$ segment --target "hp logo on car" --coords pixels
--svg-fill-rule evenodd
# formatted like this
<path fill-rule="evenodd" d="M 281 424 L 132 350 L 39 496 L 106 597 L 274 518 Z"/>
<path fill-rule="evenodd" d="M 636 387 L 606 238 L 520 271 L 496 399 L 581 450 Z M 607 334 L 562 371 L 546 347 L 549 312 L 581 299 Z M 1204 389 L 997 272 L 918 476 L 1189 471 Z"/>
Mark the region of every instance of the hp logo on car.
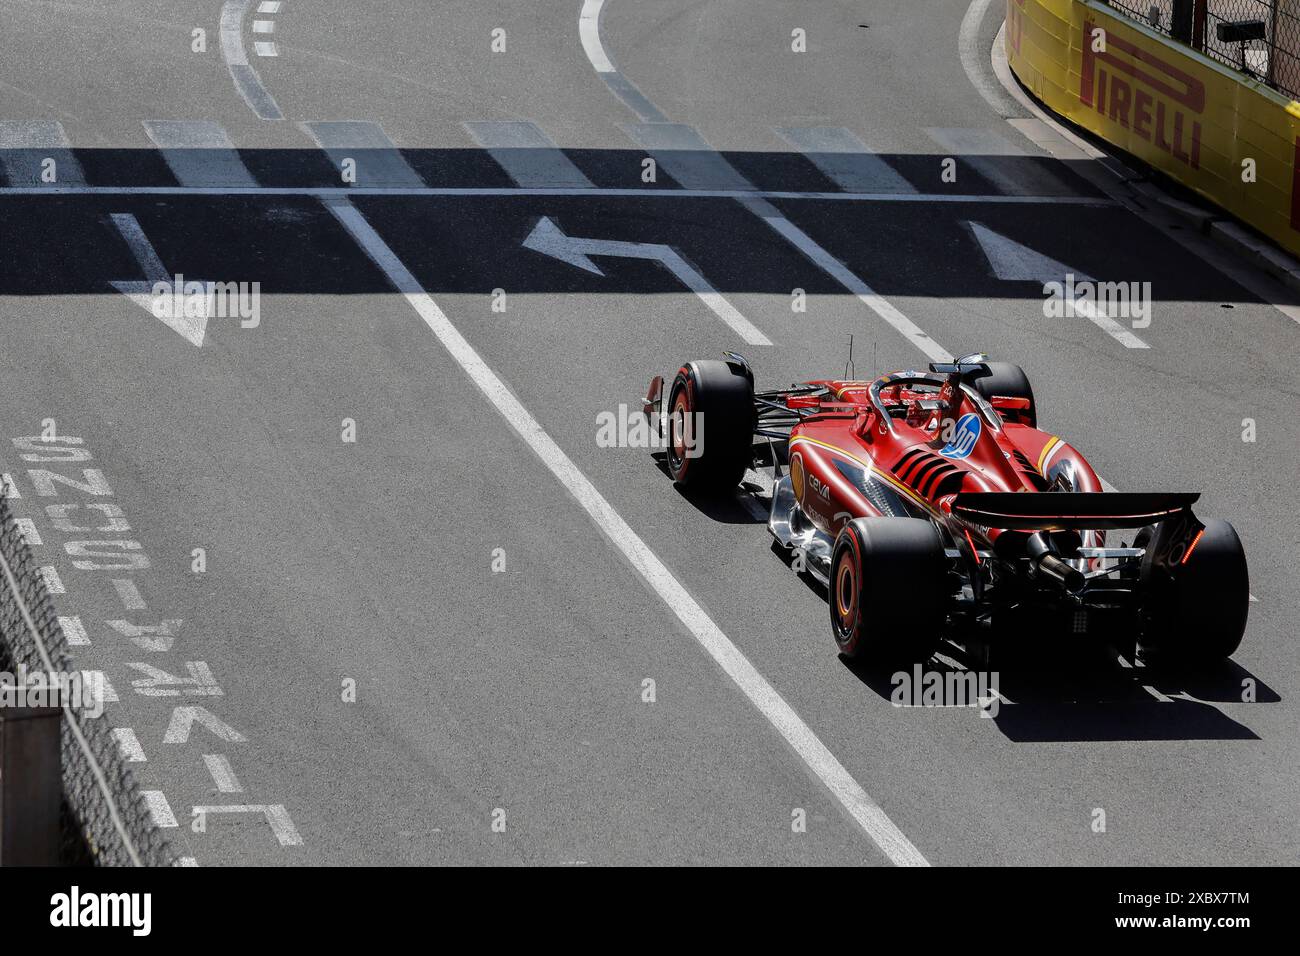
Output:
<path fill-rule="evenodd" d="M 964 459 L 971 454 L 981 433 L 982 427 L 978 416 L 973 413 L 967 413 L 958 420 L 953 431 L 952 438 L 938 453 L 942 456 L 953 459 Z"/>

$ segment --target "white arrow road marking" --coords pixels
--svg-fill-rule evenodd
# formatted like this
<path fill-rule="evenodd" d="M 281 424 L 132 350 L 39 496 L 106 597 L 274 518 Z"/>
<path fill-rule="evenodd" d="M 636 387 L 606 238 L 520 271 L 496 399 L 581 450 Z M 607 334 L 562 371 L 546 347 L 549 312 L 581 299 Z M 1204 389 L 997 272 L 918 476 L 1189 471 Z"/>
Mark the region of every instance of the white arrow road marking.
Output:
<path fill-rule="evenodd" d="M 194 724 L 198 723 L 221 740 L 239 743 L 246 743 L 246 737 L 226 724 L 202 706 L 179 706 L 174 708 L 163 742 L 169 744 L 184 744 L 188 742 Z"/>
<path fill-rule="evenodd" d="M 168 295 L 175 295 L 174 280 L 167 272 L 156 252 L 133 215 L 125 213 L 113 213 L 111 217 L 144 275 L 145 280 L 112 281 L 113 287 L 197 347 L 202 347 L 212 304 L 210 298 L 201 316 L 187 316 L 184 309 L 173 306 L 169 315 L 158 315 L 155 309 L 156 300 L 154 288 L 165 284 Z"/>
<path fill-rule="evenodd" d="M 1032 281 L 1042 285 L 1054 282 L 1063 283 L 1067 275 L 1072 274 L 1077 282 L 1096 282 L 1087 275 L 988 228 L 979 222 L 967 222 L 982 250 L 995 277 L 1004 281 Z M 1076 301 L 1073 308 L 1127 348 L 1146 349 L 1150 346 L 1112 318 L 1097 309 L 1094 302 Z"/>
<path fill-rule="evenodd" d="M 668 245 L 569 237 L 547 217 L 542 217 L 523 243 L 525 247 L 600 276 L 605 274 L 588 256 L 601 256 L 657 260 L 699 298 L 718 317 L 751 345 L 772 345 L 771 341 L 714 289 L 700 273 Z"/>
<path fill-rule="evenodd" d="M 326 205 L 493 405 L 660 598 L 741 692 L 783 737 L 853 819 L 894 864 L 924 866 L 929 863 L 811 729 L 725 633 L 491 369 L 358 210 L 342 198 Z"/>

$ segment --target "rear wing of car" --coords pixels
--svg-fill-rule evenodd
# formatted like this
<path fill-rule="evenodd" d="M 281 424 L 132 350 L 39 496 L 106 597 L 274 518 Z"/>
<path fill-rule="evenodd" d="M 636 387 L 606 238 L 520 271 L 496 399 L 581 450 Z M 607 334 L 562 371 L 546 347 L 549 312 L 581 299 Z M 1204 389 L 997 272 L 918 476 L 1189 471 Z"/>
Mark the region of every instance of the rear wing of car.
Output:
<path fill-rule="evenodd" d="M 963 492 L 956 495 L 952 505 L 953 514 L 964 521 L 986 528 L 1033 531 L 1064 530 L 1098 530 L 1140 527 L 1191 514 L 1191 507 L 1199 498 L 1199 493 L 1097 493 L 1075 492 L 1011 493 L 1003 492 Z"/>

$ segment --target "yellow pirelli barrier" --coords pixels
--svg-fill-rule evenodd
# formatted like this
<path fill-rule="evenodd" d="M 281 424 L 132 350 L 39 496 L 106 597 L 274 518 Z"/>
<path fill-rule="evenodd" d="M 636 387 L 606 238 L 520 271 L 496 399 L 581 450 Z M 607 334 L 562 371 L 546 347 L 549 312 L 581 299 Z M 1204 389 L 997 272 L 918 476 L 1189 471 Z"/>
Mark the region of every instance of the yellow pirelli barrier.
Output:
<path fill-rule="evenodd" d="M 1169 175 L 1295 253 L 1300 255 L 1300 104 L 1112 10 L 1100 0 L 1007 0 L 1006 51 L 1011 68 L 1040 101 L 1057 113 Z"/>

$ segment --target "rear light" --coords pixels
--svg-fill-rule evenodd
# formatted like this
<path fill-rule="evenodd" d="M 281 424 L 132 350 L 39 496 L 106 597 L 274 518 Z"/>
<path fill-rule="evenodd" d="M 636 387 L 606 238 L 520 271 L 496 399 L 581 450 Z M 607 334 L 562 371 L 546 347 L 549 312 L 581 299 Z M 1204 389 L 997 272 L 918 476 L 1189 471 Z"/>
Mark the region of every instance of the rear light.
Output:
<path fill-rule="evenodd" d="M 1180 565 L 1185 565 L 1191 557 L 1193 552 L 1199 543 L 1206 529 L 1202 528 L 1197 533 L 1180 561 Z"/>

